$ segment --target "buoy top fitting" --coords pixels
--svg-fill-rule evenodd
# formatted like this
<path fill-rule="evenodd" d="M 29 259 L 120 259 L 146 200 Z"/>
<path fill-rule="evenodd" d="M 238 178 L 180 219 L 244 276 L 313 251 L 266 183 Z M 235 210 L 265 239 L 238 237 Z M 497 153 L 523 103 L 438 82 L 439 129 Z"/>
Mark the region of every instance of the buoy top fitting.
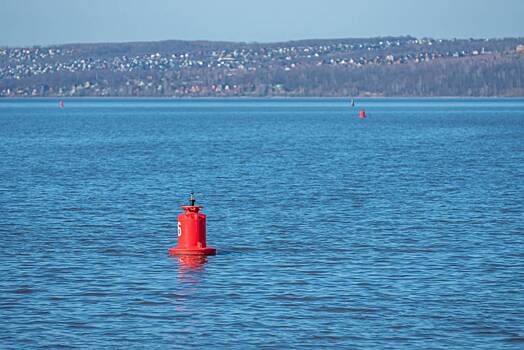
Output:
<path fill-rule="evenodd" d="M 189 205 L 184 206 L 180 207 L 186 212 L 193 212 L 197 213 L 204 207 L 202 206 L 196 206 L 195 204 L 196 200 L 194 196 L 194 194 L 192 191 L 190 192 Z"/>

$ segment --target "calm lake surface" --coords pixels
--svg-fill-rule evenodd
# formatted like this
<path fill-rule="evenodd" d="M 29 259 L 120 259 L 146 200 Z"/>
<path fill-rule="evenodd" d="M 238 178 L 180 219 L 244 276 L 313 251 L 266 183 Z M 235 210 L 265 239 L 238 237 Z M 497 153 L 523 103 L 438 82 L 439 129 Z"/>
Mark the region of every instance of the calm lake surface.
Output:
<path fill-rule="evenodd" d="M 358 100 L 355 109 L 345 100 L 65 100 L 65 108 L 58 108 L 58 100 L 4 100 L 0 100 L 0 349 L 161 349 L 176 348 L 277 349 L 302 348 L 385 349 L 523 349 L 524 339 L 524 99 L 497 100 L 413 100 L 397 99 Z M 218 255 L 199 261 L 169 257 L 166 251 L 177 244 L 176 218 L 192 189 L 207 215 L 208 244 L 218 249 Z M 369 118 L 360 121 L 358 111 L 364 106 Z"/>

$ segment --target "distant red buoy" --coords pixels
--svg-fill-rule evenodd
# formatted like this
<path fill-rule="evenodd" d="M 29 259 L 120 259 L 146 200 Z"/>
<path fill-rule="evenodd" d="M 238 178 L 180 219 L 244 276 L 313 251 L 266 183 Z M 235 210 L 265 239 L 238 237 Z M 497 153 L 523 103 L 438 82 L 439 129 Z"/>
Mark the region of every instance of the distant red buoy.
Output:
<path fill-rule="evenodd" d="M 361 109 L 360 112 L 359 117 L 360 115 L 360 119 L 365 119 L 366 117 L 366 113 L 364 109 Z"/>
<path fill-rule="evenodd" d="M 178 215 L 178 246 L 170 249 L 168 254 L 177 256 L 192 255 L 216 255 L 216 249 L 211 247 L 207 247 L 206 242 L 206 215 L 199 212 L 203 207 L 201 206 L 195 206 L 195 200 L 192 192 L 190 198 L 190 205 L 181 207 L 185 212 Z"/>
<path fill-rule="evenodd" d="M 64 102 L 63 101 L 59 101 L 59 107 L 62 108 L 64 107 Z"/>

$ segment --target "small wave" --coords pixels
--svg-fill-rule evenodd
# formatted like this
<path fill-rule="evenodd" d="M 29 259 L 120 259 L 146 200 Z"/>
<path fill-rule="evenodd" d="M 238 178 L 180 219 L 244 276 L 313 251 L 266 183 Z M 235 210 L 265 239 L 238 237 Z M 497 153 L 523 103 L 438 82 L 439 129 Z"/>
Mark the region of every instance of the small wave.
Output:
<path fill-rule="evenodd" d="M 152 301 L 142 300 L 138 303 L 142 305 L 154 306 L 158 306 L 162 305 L 171 304 L 171 302 L 167 301 Z"/>
<path fill-rule="evenodd" d="M 81 296 L 99 297 L 104 297 L 109 296 L 109 293 L 105 292 L 84 292 L 79 294 Z"/>
<path fill-rule="evenodd" d="M 93 326 L 85 322 L 70 322 L 65 325 L 70 328 L 76 328 L 80 329 L 85 328 L 94 328 Z"/>
<path fill-rule="evenodd" d="M 186 299 L 187 297 L 187 295 L 175 293 L 171 293 L 163 295 L 165 298 L 176 299 Z"/>
<path fill-rule="evenodd" d="M 507 342 L 516 343 L 524 343 L 524 337 L 513 337 L 506 339 Z"/>
<path fill-rule="evenodd" d="M 310 338 L 316 340 L 339 340 L 344 338 L 345 337 L 334 335 L 314 335 Z"/>
<path fill-rule="evenodd" d="M 14 291 L 14 293 L 19 294 L 29 294 L 33 293 L 33 290 L 29 288 L 20 288 L 22 289 L 18 289 Z"/>
<path fill-rule="evenodd" d="M 123 253 L 122 249 L 110 248 L 105 248 L 100 250 L 100 253 L 105 254 L 111 255 L 114 256 L 118 256 L 123 255 Z"/>
<path fill-rule="evenodd" d="M 377 311 L 375 309 L 367 308 L 361 308 L 341 307 L 330 307 L 325 306 L 318 308 L 316 311 L 328 312 L 333 313 L 372 313 Z"/>
<path fill-rule="evenodd" d="M 232 254 L 237 253 L 252 252 L 257 250 L 256 248 L 248 247 L 230 247 L 226 248 L 223 248 L 219 250 L 220 255 Z"/>
<path fill-rule="evenodd" d="M 67 212 L 76 212 L 84 210 L 86 208 L 74 207 L 71 207 L 67 208 L 63 208 L 62 211 Z"/>
<path fill-rule="evenodd" d="M 77 349 L 78 347 L 73 345 L 65 344 L 50 344 L 46 346 L 45 347 L 45 348 L 50 349 Z"/>
<path fill-rule="evenodd" d="M 276 300 L 296 301 L 315 301 L 323 298 L 319 297 L 305 296 L 303 296 L 291 294 L 286 294 L 282 295 L 278 295 L 269 297 L 269 299 Z"/>

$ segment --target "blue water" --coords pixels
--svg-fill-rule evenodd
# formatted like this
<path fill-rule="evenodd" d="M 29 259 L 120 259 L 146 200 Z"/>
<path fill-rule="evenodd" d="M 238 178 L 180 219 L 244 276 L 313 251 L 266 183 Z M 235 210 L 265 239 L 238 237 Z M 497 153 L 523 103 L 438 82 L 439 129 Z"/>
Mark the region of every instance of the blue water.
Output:
<path fill-rule="evenodd" d="M 355 110 L 344 100 L 66 100 L 62 110 L 56 100 L 0 100 L 0 349 L 157 349 L 180 348 L 271 349 L 341 348 L 352 349 L 523 349 L 524 340 L 524 100 L 384 100 L 360 100 Z M 177 243 L 176 217 L 192 189 L 208 217 L 208 244 L 218 249 L 218 255 L 201 262 L 168 257 L 167 250 Z M 359 120 L 358 107 L 365 107 L 369 118 Z"/>

